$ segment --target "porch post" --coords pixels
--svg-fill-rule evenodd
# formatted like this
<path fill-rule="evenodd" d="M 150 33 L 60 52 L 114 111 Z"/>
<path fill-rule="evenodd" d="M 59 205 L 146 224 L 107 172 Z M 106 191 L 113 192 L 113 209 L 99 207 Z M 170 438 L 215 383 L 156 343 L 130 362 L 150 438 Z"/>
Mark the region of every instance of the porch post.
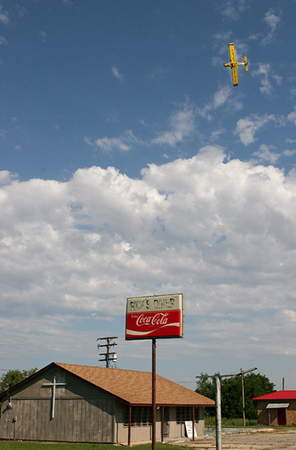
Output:
<path fill-rule="evenodd" d="M 164 442 L 164 406 L 162 406 L 161 415 L 161 442 Z"/>
<path fill-rule="evenodd" d="M 195 439 L 195 435 L 194 437 L 195 431 L 195 409 L 193 405 L 192 410 L 192 438 L 193 442 Z"/>
<path fill-rule="evenodd" d="M 128 433 L 128 446 L 132 445 L 131 444 L 131 421 L 132 411 L 132 407 L 130 404 L 129 409 L 129 418 Z"/>

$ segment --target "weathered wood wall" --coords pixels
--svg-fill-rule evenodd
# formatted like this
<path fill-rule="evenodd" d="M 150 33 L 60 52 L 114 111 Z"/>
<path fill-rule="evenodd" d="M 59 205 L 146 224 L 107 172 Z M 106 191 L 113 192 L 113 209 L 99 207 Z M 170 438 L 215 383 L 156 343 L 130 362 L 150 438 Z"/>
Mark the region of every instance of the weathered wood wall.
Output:
<path fill-rule="evenodd" d="M 0 438 L 5 439 L 36 440 L 79 442 L 114 442 L 114 428 L 115 400 L 107 393 L 72 375 L 59 370 L 55 370 L 37 379 L 35 383 L 20 389 L 11 396 L 12 409 L 7 409 L 8 399 L 2 403 Z M 65 387 L 56 387 L 55 418 L 51 418 L 52 406 L 52 388 L 44 386 L 44 383 L 53 381 L 53 376 L 57 377 L 57 382 L 66 382 Z M 17 422 L 13 422 L 13 417 L 17 417 Z"/>
<path fill-rule="evenodd" d="M 14 426 L 15 428 L 15 439 L 20 440 L 41 440 L 58 441 L 81 442 L 113 442 L 113 420 L 112 416 L 113 402 L 105 399 L 98 399 L 94 398 L 85 400 L 81 399 L 72 399 L 56 400 L 56 414 L 54 419 L 50 419 L 51 405 L 51 400 L 35 400 L 23 399 L 13 400 L 13 411 L 8 411 L 3 413 L 1 426 L 0 437 L 6 439 L 14 439 Z M 13 418 L 17 415 L 17 421 L 14 425 Z"/>

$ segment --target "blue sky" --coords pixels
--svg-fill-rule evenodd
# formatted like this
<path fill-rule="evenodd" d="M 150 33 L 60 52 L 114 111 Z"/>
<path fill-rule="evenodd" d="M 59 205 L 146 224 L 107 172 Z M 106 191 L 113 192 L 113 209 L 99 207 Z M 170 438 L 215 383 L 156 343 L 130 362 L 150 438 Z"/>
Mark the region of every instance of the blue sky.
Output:
<path fill-rule="evenodd" d="M 124 342 L 125 301 L 127 297 L 182 292 L 185 297 L 186 318 L 184 339 L 159 341 L 157 367 L 160 374 L 194 389 L 196 376 L 203 372 L 237 373 L 255 366 L 280 388 L 284 376 L 286 389 L 295 389 L 295 354 L 296 308 L 295 304 L 296 230 L 296 126 L 295 0 L 150 1 L 0 0 L 0 192 L 1 212 L 0 225 L 1 343 L 1 369 L 41 367 L 52 361 L 97 365 L 96 337 L 118 335 L 118 367 L 151 371 L 151 341 Z M 248 55 L 249 71 L 238 68 L 239 86 L 232 86 L 230 69 L 222 67 L 229 59 L 229 42 L 234 42 L 238 61 Z"/>

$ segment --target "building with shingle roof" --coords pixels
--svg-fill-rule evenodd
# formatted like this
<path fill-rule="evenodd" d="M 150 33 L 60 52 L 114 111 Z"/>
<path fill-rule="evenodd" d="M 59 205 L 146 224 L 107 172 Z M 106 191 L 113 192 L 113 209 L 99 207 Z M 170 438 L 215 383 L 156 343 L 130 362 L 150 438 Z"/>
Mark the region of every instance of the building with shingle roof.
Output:
<path fill-rule="evenodd" d="M 296 422 L 296 390 L 281 390 L 253 398 L 257 405 L 258 423 L 263 425 L 284 426 L 288 425 L 295 426 Z"/>
<path fill-rule="evenodd" d="M 150 372 L 105 368 L 59 363 L 52 363 L 45 367 L 0 395 L 2 406 L 0 428 L 0 439 L 78 442 L 86 442 L 131 444 L 133 442 L 146 442 L 152 440 L 152 376 Z M 156 374 L 156 440 L 160 440 L 186 438 L 186 424 L 194 424 L 196 435 L 204 435 L 204 407 L 215 406 L 214 401 Z"/>

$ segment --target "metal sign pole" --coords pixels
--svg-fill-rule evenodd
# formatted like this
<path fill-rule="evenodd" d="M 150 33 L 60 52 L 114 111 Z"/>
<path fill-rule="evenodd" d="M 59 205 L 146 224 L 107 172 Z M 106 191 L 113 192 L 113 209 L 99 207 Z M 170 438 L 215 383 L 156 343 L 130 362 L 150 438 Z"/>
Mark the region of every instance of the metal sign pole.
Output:
<path fill-rule="evenodd" d="M 156 295 L 151 296 L 135 297 L 127 298 L 126 311 L 126 315 L 125 340 L 152 339 L 152 433 L 152 450 L 156 449 L 156 338 L 183 338 L 184 334 L 184 295 L 180 293 L 178 294 Z M 163 437 L 163 420 L 162 427 L 161 437 Z"/>
<path fill-rule="evenodd" d="M 156 340 L 154 337 L 152 340 L 152 450 L 155 450 L 156 446 Z"/>

